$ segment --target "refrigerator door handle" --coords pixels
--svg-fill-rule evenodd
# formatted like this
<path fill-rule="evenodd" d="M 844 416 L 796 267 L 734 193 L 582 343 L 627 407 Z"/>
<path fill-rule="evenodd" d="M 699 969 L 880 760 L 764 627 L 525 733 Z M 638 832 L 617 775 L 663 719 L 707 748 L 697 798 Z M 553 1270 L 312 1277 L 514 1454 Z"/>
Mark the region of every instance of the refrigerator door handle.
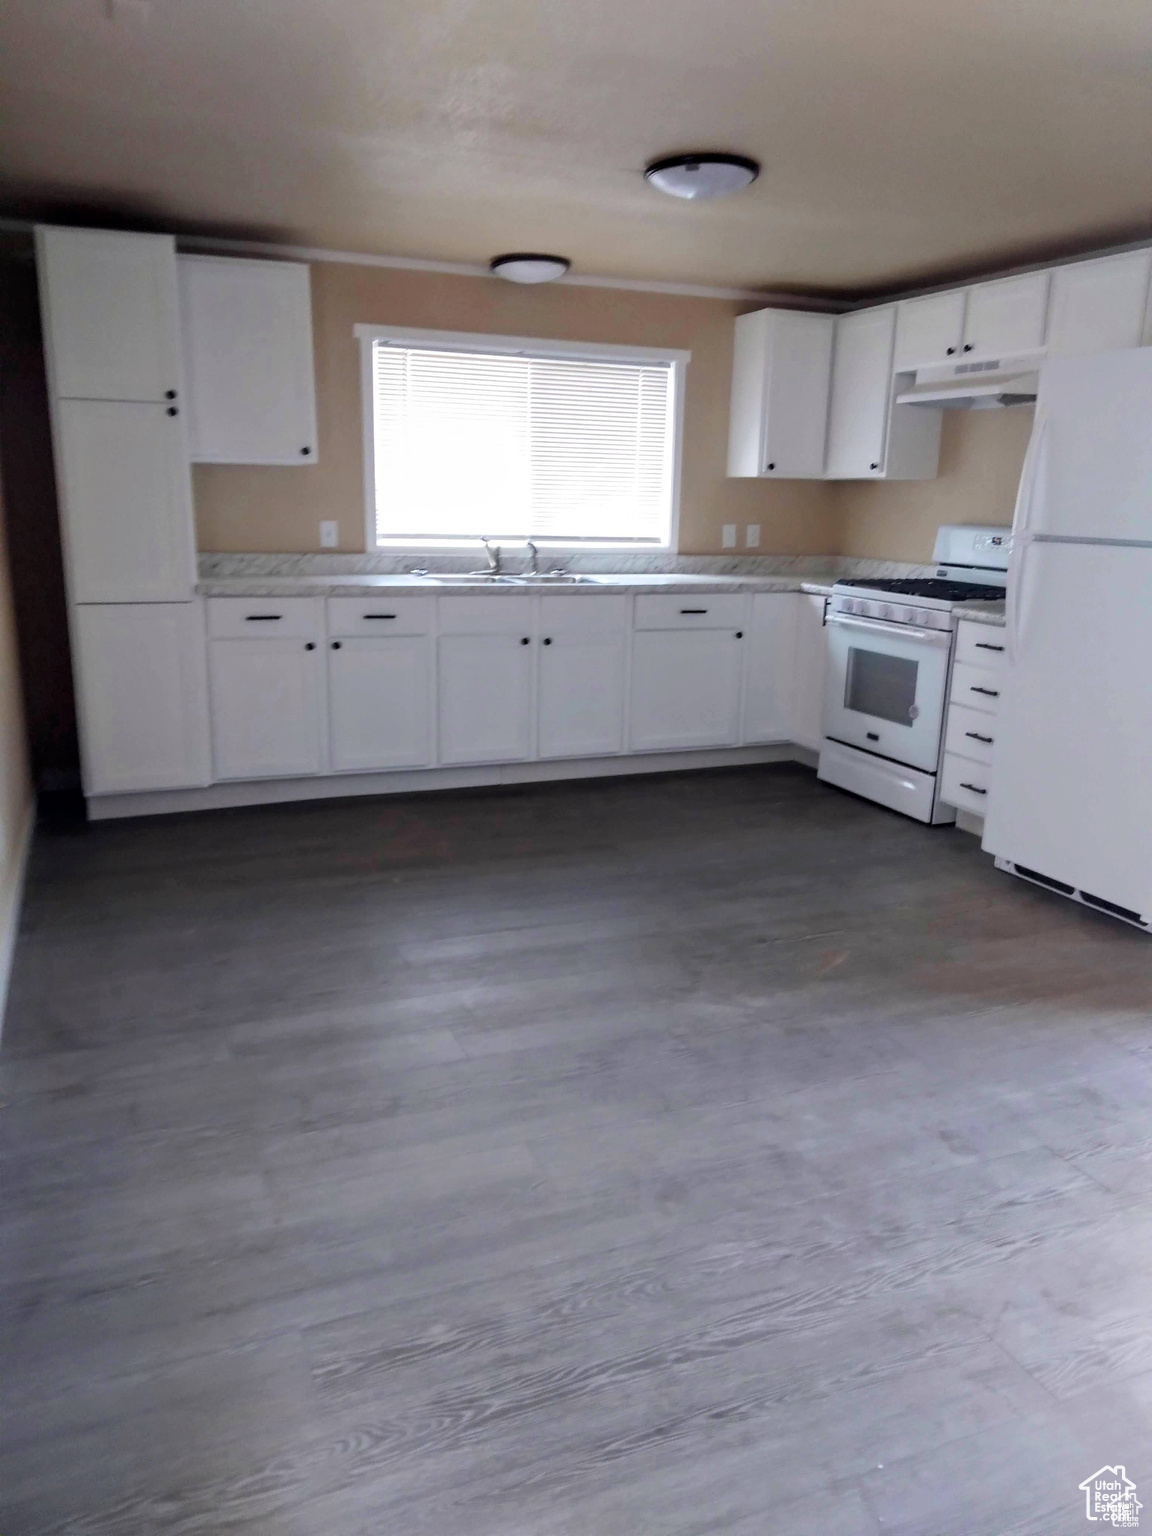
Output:
<path fill-rule="evenodd" d="M 1031 518 L 1039 469 L 1041 448 L 1047 432 L 1048 417 L 1044 414 L 1037 417 L 1025 456 L 1013 519 L 1013 540 L 1021 539 L 1027 534 Z"/>

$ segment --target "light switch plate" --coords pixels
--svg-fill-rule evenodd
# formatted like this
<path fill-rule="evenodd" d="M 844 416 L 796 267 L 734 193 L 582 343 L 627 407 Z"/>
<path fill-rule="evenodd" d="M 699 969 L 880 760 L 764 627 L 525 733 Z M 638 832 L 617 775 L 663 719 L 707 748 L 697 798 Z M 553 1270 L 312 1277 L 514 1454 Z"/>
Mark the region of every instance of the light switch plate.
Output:
<path fill-rule="evenodd" d="M 749 549 L 758 548 L 760 544 L 760 538 L 761 526 L 757 523 L 746 524 L 745 533 L 745 547 Z"/>
<path fill-rule="evenodd" d="M 737 525 L 733 524 L 724 524 L 722 527 L 722 549 L 735 548 L 737 541 Z"/>
<path fill-rule="evenodd" d="M 338 522 L 334 520 L 321 520 L 319 524 L 320 538 L 320 548 L 338 548 L 339 534 Z"/>

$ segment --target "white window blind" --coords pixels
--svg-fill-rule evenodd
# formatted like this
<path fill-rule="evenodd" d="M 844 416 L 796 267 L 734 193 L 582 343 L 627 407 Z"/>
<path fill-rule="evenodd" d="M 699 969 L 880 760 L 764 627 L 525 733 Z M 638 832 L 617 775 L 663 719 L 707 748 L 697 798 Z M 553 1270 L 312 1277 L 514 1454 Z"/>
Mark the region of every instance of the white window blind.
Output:
<path fill-rule="evenodd" d="M 480 536 L 667 545 L 671 523 L 676 372 L 671 362 L 637 362 L 445 349 L 373 340 L 371 360 L 373 456 L 377 541 L 470 539 Z"/>

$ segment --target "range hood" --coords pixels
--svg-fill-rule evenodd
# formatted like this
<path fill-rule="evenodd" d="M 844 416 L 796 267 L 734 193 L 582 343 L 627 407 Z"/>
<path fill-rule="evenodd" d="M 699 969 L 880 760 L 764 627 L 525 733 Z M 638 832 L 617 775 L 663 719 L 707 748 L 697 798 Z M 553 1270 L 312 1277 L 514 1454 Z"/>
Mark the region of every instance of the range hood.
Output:
<path fill-rule="evenodd" d="M 1044 354 L 1028 354 L 916 369 L 913 387 L 896 394 L 896 403 L 929 406 L 948 409 L 989 409 L 1035 403 L 1038 386 L 1038 366 Z"/>

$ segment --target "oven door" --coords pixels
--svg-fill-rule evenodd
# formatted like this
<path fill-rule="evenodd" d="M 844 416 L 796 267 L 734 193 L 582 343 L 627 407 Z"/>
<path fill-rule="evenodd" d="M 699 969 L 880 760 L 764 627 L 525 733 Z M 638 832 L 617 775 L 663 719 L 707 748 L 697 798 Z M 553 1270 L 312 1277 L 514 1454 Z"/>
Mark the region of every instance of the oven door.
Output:
<path fill-rule="evenodd" d="M 952 633 L 927 629 L 831 612 L 827 619 L 829 642 L 829 666 L 823 731 L 827 737 L 933 774 L 937 771 L 947 687 Z"/>

